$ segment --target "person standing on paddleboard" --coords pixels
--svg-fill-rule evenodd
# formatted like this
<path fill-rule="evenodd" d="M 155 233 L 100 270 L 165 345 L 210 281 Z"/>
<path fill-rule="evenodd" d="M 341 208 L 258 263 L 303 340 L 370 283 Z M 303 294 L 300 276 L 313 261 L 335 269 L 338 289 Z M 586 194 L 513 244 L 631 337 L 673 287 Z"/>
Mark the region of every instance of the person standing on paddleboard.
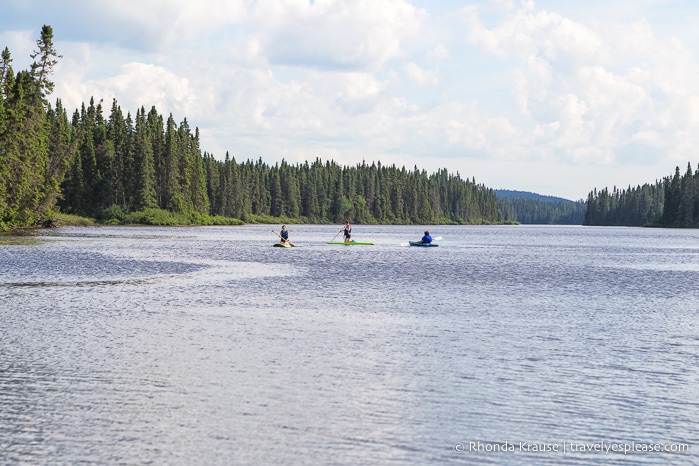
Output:
<path fill-rule="evenodd" d="M 433 239 L 432 238 L 429 233 L 429 231 L 425 231 L 424 234 L 424 235 L 420 241 L 418 242 L 423 243 L 431 243 Z"/>
<path fill-rule="evenodd" d="M 346 242 L 350 242 L 351 234 L 351 226 L 348 220 L 347 222 L 346 220 L 344 228 L 341 230 L 344 234 L 344 241 Z"/>
<path fill-rule="evenodd" d="M 282 225 L 280 234 L 279 234 L 281 241 L 282 244 L 287 244 L 289 240 L 289 232 L 286 227 L 286 225 Z"/>

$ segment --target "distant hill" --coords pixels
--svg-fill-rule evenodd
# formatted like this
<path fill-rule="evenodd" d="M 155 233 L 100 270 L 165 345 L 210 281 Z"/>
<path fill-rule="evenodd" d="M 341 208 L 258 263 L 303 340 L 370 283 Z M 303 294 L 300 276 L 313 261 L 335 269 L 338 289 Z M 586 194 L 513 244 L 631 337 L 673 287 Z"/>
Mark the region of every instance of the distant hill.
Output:
<path fill-rule="evenodd" d="M 585 211 L 586 205 L 584 201 L 574 201 L 558 197 L 542 195 L 530 192 L 511 190 L 494 190 L 501 215 L 504 221 L 516 221 L 523 224 L 563 224 L 582 225 L 585 217 Z"/>
<path fill-rule="evenodd" d="M 545 202 L 567 202 L 574 203 L 575 201 L 563 198 L 552 196 L 543 195 L 531 192 L 523 191 L 511 190 L 499 189 L 495 189 L 494 192 L 497 197 L 504 199 L 532 199 Z"/>

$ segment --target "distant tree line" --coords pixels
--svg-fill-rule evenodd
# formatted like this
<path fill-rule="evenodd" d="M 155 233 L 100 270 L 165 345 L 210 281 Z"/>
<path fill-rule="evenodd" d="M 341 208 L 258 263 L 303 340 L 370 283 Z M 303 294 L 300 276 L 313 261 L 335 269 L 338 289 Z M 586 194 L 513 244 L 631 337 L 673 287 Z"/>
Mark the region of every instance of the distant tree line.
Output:
<path fill-rule="evenodd" d="M 64 212 L 93 217 L 104 220 L 123 217 L 126 212 L 157 208 L 190 216 L 209 215 L 243 219 L 273 217 L 315 223 L 349 221 L 364 223 L 492 223 L 500 221 L 495 195 L 490 189 L 442 170 L 430 175 L 424 171 L 362 163 L 353 167 L 341 166 L 332 161 L 295 164 L 285 162 L 269 165 L 261 160 L 238 162 L 227 153 L 223 162 L 200 150 L 198 128 L 192 132 L 186 119 L 178 126 L 171 115 L 165 120 L 154 107 L 148 112 L 142 107 L 133 119 L 113 101 L 109 117 L 104 118 L 102 106 L 93 99 L 88 107 L 74 113 L 70 127 L 73 135 L 78 135 L 77 151 L 62 187 L 63 198 L 57 203 Z"/>
<path fill-rule="evenodd" d="M 204 158 L 208 197 L 211 201 L 211 212 L 218 215 L 245 218 L 248 214 L 302 219 L 310 223 L 322 223 L 348 220 L 363 223 L 409 223 L 418 224 L 441 223 L 494 223 L 500 221 L 496 198 L 492 190 L 484 186 L 449 173 L 444 168 L 429 176 L 424 170 L 399 168 L 394 165 L 384 166 L 379 162 L 370 165 L 364 162 L 355 166 L 341 166 L 334 162 L 317 159 L 311 163 L 295 164 L 282 163 L 270 166 L 259 160 L 239 163 L 227 153 L 223 162 L 205 153 Z"/>
<path fill-rule="evenodd" d="M 524 224 L 559 224 L 580 225 L 584 222 L 585 206 L 585 201 L 574 201 L 552 196 L 545 196 L 529 192 L 505 190 L 495 190 L 502 219 L 507 222 L 516 222 Z"/>
<path fill-rule="evenodd" d="M 207 216 L 218 216 L 243 220 L 270 217 L 317 223 L 345 221 L 368 223 L 497 223 L 501 219 L 494 191 L 443 169 L 430 175 L 416 167 L 412 170 L 376 163 L 342 167 L 333 161 L 316 161 L 293 165 L 285 162 L 269 165 L 260 160 L 239 162 L 228 154 L 221 161 L 200 150 L 198 129 L 192 130 L 186 119 L 177 125 L 171 115 L 166 119 L 153 107 L 148 113 L 142 106 L 133 117 L 113 101 L 107 117 L 101 102 L 92 99 L 69 117 L 59 100 L 53 108 L 46 99 L 54 87 L 49 77 L 59 57 L 53 46 L 53 32 L 50 26 L 43 26 L 31 70 L 14 73 L 9 49 L 5 48 L 0 65 L 0 229 L 36 224 L 49 218 L 57 211 L 111 221 L 125 220 L 129 213 L 159 210 L 186 215 L 193 222 L 204 221 Z"/>
<path fill-rule="evenodd" d="M 606 188 L 589 192 L 584 225 L 629 226 L 695 227 L 699 227 L 699 165 L 696 171 L 692 171 L 691 163 L 688 163 L 686 172 L 683 175 L 677 166 L 674 176 L 669 176 L 657 181 L 653 184 L 646 184 L 619 190 L 615 186 L 611 192 Z"/>

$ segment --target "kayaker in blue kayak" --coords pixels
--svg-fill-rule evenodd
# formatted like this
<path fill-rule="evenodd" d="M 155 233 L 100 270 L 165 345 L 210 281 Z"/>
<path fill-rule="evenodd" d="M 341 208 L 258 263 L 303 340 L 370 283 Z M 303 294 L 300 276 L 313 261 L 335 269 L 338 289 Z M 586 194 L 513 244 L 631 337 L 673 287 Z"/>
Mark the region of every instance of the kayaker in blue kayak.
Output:
<path fill-rule="evenodd" d="M 279 234 L 282 245 L 288 243 L 289 239 L 289 232 L 286 227 L 286 225 L 282 225 L 280 234 Z"/>
<path fill-rule="evenodd" d="M 347 222 L 346 220 L 344 228 L 341 230 L 344 234 L 344 241 L 346 242 L 350 242 L 351 234 L 351 226 L 348 220 Z"/>
<path fill-rule="evenodd" d="M 428 243 L 428 244 L 432 242 L 432 236 L 430 236 L 429 231 L 425 231 L 424 234 L 424 235 L 420 241 L 418 242 L 423 243 Z"/>

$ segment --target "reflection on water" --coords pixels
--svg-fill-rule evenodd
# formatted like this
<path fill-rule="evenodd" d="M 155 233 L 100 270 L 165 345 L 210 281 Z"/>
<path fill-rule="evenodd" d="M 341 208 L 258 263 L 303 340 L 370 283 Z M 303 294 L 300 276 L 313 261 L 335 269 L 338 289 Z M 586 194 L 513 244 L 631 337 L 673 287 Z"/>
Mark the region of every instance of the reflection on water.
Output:
<path fill-rule="evenodd" d="M 0 231 L 0 247 L 6 246 L 27 245 L 38 245 L 43 240 L 38 235 L 37 230 L 31 229 L 19 230 L 8 232 L 4 232 Z"/>
<path fill-rule="evenodd" d="M 141 463 L 172 464 L 690 464 L 699 462 L 699 370 L 699 333 L 697 329 L 699 231 L 563 227 L 428 227 L 443 239 L 439 248 L 400 247 L 419 236 L 424 227 L 356 226 L 353 236 L 376 244 L 360 248 L 327 245 L 339 226 L 291 226 L 293 248 L 272 248 L 276 238 L 267 226 L 181 228 L 74 228 L 51 231 L 36 243 L 8 243 L 0 249 L 0 408 L 0 462 L 8 464 Z M 689 452 L 616 454 L 467 450 L 480 445 L 527 442 L 544 444 L 611 443 L 689 444 Z"/>

